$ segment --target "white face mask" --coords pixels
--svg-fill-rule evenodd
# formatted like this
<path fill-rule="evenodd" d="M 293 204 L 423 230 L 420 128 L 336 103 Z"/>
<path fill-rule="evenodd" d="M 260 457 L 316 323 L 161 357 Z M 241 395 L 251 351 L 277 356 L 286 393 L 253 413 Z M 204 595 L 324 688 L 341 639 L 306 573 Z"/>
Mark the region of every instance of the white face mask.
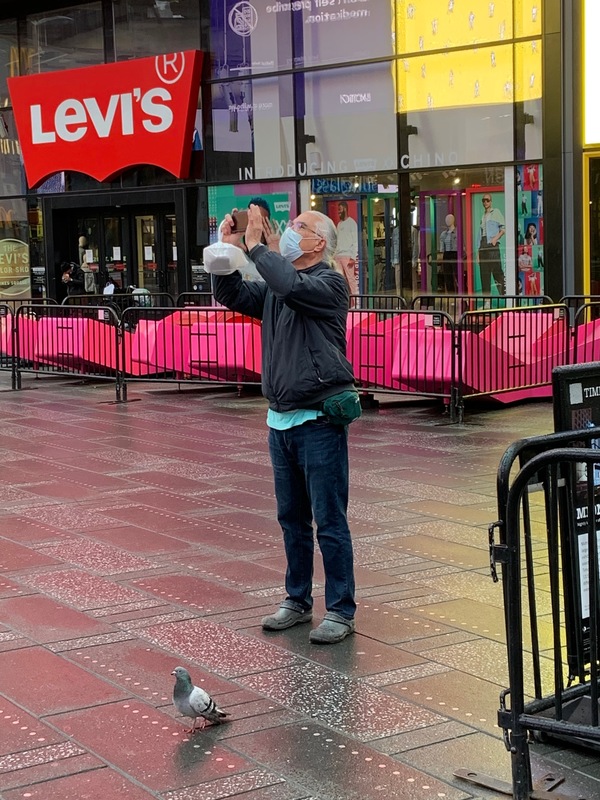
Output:
<path fill-rule="evenodd" d="M 300 242 L 302 237 L 299 233 L 289 226 L 285 230 L 281 237 L 279 244 L 279 249 L 282 256 L 289 261 L 293 262 L 302 257 L 305 253 L 300 246 Z"/>

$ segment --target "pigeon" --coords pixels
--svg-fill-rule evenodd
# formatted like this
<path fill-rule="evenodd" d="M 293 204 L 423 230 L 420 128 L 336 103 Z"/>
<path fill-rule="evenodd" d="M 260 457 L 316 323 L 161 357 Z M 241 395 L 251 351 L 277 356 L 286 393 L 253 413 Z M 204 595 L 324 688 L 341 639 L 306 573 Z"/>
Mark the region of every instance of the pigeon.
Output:
<path fill-rule="evenodd" d="M 189 672 L 184 667 L 177 667 L 171 674 L 175 676 L 176 680 L 173 692 L 173 702 L 176 708 L 182 715 L 193 719 L 192 728 L 186 733 L 193 733 L 196 729 L 196 721 L 200 718 L 199 730 L 204 728 L 207 720 L 214 724 L 221 724 L 229 714 L 217 707 L 216 703 L 204 689 L 193 685 Z"/>

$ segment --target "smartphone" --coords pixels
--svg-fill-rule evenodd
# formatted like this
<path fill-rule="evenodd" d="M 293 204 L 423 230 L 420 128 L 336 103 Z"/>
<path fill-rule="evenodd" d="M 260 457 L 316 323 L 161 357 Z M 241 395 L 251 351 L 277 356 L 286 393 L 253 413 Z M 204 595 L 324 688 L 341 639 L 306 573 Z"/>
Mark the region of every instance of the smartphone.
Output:
<path fill-rule="evenodd" d="M 235 233 L 242 233 L 246 230 L 248 222 L 248 214 L 247 210 L 239 210 L 232 214 L 234 225 L 232 232 Z"/>

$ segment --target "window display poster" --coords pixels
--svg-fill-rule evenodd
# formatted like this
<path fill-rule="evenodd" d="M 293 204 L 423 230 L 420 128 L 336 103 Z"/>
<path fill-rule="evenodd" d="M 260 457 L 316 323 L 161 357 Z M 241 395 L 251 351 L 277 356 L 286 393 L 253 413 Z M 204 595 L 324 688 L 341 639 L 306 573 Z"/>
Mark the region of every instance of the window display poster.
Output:
<path fill-rule="evenodd" d="M 504 192 L 496 187 L 489 190 L 481 188 L 469 192 L 471 234 L 469 240 L 471 251 L 467 260 L 473 265 L 472 274 L 472 288 L 475 293 L 486 295 L 505 295 L 505 199 Z"/>
<path fill-rule="evenodd" d="M 359 207 L 358 200 L 343 199 L 327 201 L 327 214 L 332 220 L 337 230 L 337 246 L 335 257 L 339 266 L 343 271 L 348 283 L 351 294 L 358 294 L 360 286 L 364 285 L 362 272 L 363 268 L 362 249 L 359 234 Z"/>
<path fill-rule="evenodd" d="M 296 194 L 295 183 L 267 183 L 245 184 L 237 187 L 233 185 L 208 187 L 209 239 L 211 244 L 218 240 L 218 228 L 225 215 L 235 209 L 245 209 L 253 198 L 260 197 L 269 205 L 271 221 L 281 236 L 288 222 L 296 216 Z"/>
<path fill-rule="evenodd" d="M 544 290 L 544 235 L 542 166 L 538 164 L 528 164 L 516 166 L 516 192 L 518 293 L 526 295 L 541 295 Z"/>

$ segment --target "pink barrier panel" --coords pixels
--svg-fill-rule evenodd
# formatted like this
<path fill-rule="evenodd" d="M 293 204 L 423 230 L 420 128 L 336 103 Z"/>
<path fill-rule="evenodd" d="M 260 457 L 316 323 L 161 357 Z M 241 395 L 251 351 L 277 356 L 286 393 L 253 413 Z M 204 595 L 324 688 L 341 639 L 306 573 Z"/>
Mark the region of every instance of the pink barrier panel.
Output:
<path fill-rule="evenodd" d="M 36 317 L 20 314 L 16 316 L 17 336 L 19 341 L 18 352 L 20 359 L 27 361 L 36 362 L 36 344 L 38 336 L 38 321 Z M 14 356 L 18 355 L 15 351 Z"/>
<path fill-rule="evenodd" d="M 453 365 L 456 361 L 454 345 L 455 336 L 453 329 L 429 325 L 420 325 L 401 331 L 394 341 L 394 357 L 392 371 L 392 376 L 397 386 L 405 391 L 441 394 L 450 394 L 452 387 Z"/>
<path fill-rule="evenodd" d="M 8 315 L 0 317 L 0 355 L 4 355 L 12 357 L 13 353 L 12 340 L 12 332 L 11 328 L 12 324 L 12 315 Z"/>
<path fill-rule="evenodd" d="M 591 362 L 600 360 L 600 319 L 596 319 L 578 326 L 572 346 L 571 363 L 576 364 Z"/>
<path fill-rule="evenodd" d="M 503 350 L 511 353 L 513 357 L 525 363 L 535 359 L 532 348 L 533 344 L 556 323 L 551 313 L 538 313 L 513 311 L 499 314 L 480 334 L 481 339 L 492 343 Z"/>
<path fill-rule="evenodd" d="M 353 367 L 356 379 L 365 387 L 369 385 L 386 388 L 394 388 L 394 381 L 392 375 L 392 369 L 394 350 L 393 343 L 402 324 L 402 315 L 389 316 L 382 320 L 376 312 L 356 312 L 349 315 L 347 331 L 347 355 Z"/>
<path fill-rule="evenodd" d="M 88 318 L 61 318 L 43 317 L 38 320 L 35 335 L 35 360 L 41 363 L 86 363 L 116 369 L 117 365 L 116 338 L 115 328 L 104 322 Z"/>
<path fill-rule="evenodd" d="M 191 326 L 191 338 L 190 359 L 187 369 L 191 374 L 222 380 L 260 380 L 261 364 L 261 324 L 259 320 L 252 320 L 231 312 L 214 312 L 214 319 Z"/>

